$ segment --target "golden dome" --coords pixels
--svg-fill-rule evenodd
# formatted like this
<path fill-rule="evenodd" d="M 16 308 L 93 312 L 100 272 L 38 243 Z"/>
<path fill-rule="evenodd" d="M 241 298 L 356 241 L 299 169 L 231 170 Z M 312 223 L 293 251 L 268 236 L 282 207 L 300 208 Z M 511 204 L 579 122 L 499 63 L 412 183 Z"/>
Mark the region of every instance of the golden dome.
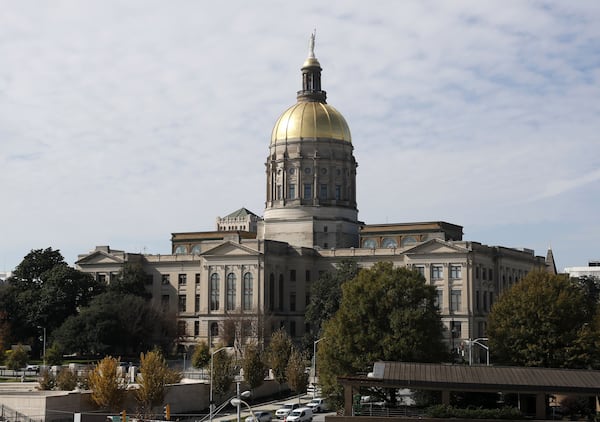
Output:
<path fill-rule="evenodd" d="M 351 142 L 351 135 L 347 122 L 340 112 L 330 105 L 322 102 L 314 101 L 300 101 L 286 110 L 278 119 L 272 131 L 271 144 L 275 144 L 279 141 L 308 138 L 324 138 Z"/>

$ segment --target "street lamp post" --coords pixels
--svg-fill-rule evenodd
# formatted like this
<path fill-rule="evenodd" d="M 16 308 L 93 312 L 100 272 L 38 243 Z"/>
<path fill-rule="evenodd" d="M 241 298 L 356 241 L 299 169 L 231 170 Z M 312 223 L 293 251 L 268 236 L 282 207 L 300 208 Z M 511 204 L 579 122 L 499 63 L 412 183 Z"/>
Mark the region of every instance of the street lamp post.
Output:
<path fill-rule="evenodd" d="M 45 366 L 46 360 L 45 362 L 46 354 L 46 327 L 44 327 L 38 326 L 38 329 L 42 329 L 43 331 L 43 354 L 42 358 L 43 362 L 43 366 Z"/>
<path fill-rule="evenodd" d="M 213 385 L 214 363 L 214 355 L 219 352 L 228 349 L 228 347 L 222 347 L 212 352 L 211 351 L 210 370 L 210 380 L 209 403 L 209 421 L 212 422 L 213 418 L 214 405 L 213 398 Z"/>
<path fill-rule="evenodd" d="M 247 407 L 251 414 L 254 422 L 258 422 L 258 421 L 251 408 L 248 403 L 238 397 L 231 399 L 230 404 L 233 406 L 237 407 L 238 411 L 238 415 L 239 415 L 239 413 L 240 405 L 243 404 Z M 245 393 L 251 393 L 246 391 L 242 394 L 243 397 Z M 238 422 L 240 421 L 239 416 L 238 417 Z"/>
<path fill-rule="evenodd" d="M 482 337 L 483 338 L 470 339 L 468 340 L 469 350 L 469 365 L 472 365 L 472 349 L 474 344 L 475 344 L 481 347 L 486 350 L 486 365 L 489 366 L 490 364 L 490 353 L 489 346 L 482 343 L 480 342 L 484 341 L 488 341 L 488 338 Z"/>
<path fill-rule="evenodd" d="M 317 357 L 316 353 L 317 347 L 317 343 L 318 343 L 325 338 L 321 338 L 314 341 L 313 346 L 313 359 L 312 363 L 313 389 L 313 398 L 317 397 L 316 396 L 316 385 L 317 387 L 316 378 L 317 380 L 316 371 L 316 361 Z"/>

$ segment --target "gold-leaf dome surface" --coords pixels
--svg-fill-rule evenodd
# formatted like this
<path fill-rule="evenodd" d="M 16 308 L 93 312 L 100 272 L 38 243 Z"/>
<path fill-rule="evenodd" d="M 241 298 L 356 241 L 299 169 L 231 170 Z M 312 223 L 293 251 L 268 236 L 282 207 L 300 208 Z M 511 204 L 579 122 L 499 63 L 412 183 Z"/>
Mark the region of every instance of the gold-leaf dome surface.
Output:
<path fill-rule="evenodd" d="M 278 119 L 272 131 L 271 144 L 275 144 L 279 141 L 308 138 L 324 138 L 351 142 L 351 135 L 347 122 L 340 112 L 328 104 L 316 101 L 300 101 L 286 110 Z"/>

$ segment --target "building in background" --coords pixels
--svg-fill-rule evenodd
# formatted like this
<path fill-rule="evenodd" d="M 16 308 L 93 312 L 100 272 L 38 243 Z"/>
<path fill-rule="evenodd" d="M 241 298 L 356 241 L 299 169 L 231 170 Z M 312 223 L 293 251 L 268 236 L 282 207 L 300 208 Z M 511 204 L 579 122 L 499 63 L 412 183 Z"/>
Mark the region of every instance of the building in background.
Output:
<path fill-rule="evenodd" d="M 310 328 L 304 321 L 305 308 L 310 301 L 311 287 L 323 272 L 332 271 L 339 262 L 348 258 L 356 261 L 360 267 L 369 267 L 379 261 L 391 261 L 394 265 L 413 268 L 422 273 L 427 283 L 435 286 L 449 346 L 457 350 L 465 339 L 483 337 L 486 333 L 486 318 L 496 298 L 530 271 L 555 265 L 530 250 L 487 245 L 463 240 L 462 226 L 439 221 L 390 224 L 366 224 L 358 220 L 356 189 L 357 168 L 349 126 L 340 112 L 326 102 L 327 97 L 321 86 L 321 66 L 314 53 L 314 39 L 311 40 L 308 56 L 301 69 L 303 87 L 297 94 L 296 103 L 283 112 L 276 122 L 271 135 L 266 163 L 266 204 L 262 218 L 244 208 L 218 219 L 215 232 L 172 233 L 172 253 L 167 255 L 135 254 L 100 246 L 90 252 L 79 256 L 76 264 L 81 270 L 94 274 L 97 279 L 110 282 L 126 262 L 141 263 L 148 276 L 147 286 L 155 302 L 167 312 L 176 312 L 179 324 L 180 344 L 183 348 L 203 340 L 213 345 L 219 342 L 241 344 L 248 338 L 268 339 L 273 330 L 283 328 L 298 342 Z"/>
<path fill-rule="evenodd" d="M 574 278 L 587 276 L 588 277 L 595 277 L 600 278 L 600 261 L 589 261 L 588 266 L 584 266 L 566 267 L 564 270 L 565 273 Z"/>

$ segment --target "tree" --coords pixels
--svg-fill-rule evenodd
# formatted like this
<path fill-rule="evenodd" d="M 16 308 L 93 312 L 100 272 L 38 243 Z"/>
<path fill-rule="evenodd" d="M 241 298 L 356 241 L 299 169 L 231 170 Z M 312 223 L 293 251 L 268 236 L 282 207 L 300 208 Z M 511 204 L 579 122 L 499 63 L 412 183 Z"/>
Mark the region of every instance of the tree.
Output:
<path fill-rule="evenodd" d="M 47 271 L 58 265 L 66 264 L 59 250 L 54 250 L 50 247 L 45 249 L 32 250 L 24 257 L 22 261 L 15 269 L 9 281 L 21 288 L 26 288 L 32 284 L 39 284 L 41 281 L 41 276 Z"/>
<path fill-rule="evenodd" d="M 63 352 L 61 346 L 55 342 L 46 351 L 44 358 L 45 363 L 50 366 L 55 365 L 61 365 L 63 360 L 62 355 L 63 357 Z"/>
<path fill-rule="evenodd" d="M 16 370 L 22 368 L 26 365 L 28 359 L 28 355 L 24 347 L 20 343 L 18 346 L 9 352 L 7 360 L 7 368 L 12 370 Z"/>
<path fill-rule="evenodd" d="M 144 271 L 141 263 L 128 263 L 130 262 L 124 264 L 121 270 L 115 280 L 111 281 L 108 287 L 108 290 L 119 294 L 128 294 L 141 297 L 146 299 L 150 299 L 152 295 L 146 288 L 146 284 L 148 276 Z"/>
<path fill-rule="evenodd" d="M 279 385 L 284 384 L 287 380 L 286 368 L 287 368 L 292 347 L 292 343 L 286 331 L 281 328 L 273 333 L 268 347 L 267 354 L 268 363 L 273 371 L 275 379 Z"/>
<path fill-rule="evenodd" d="M 305 357 L 293 346 L 286 370 L 287 382 L 291 390 L 299 394 L 306 391 L 308 384 L 308 375 L 306 371 L 307 361 Z M 300 401 L 300 396 L 298 398 Z"/>
<path fill-rule="evenodd" d="M 76 373 L 68 369 L 63 369 L 56 375 L 56 385 L 59 390 L 66 391 L 72 391 L 77 387 L 79 382 L 79 378 Z"/>
<path fill-rule="evenodd" d="M 106 410 L 119 411 L 124 400 L 126 388 L 126 380 L 118 369 L 120 365 L 120 360 L 111 356 L 107 356 L 98 363 L 88 375 L 89 388 L 92 390 L 91 397 L 93 402 L 101 408 Z"/>
<path fill-rule="evenodd" d="M 137 354 L 147 350 L 151 350 L 155 345 L 167 350 L 175 338 L 176 328 L 174 315 L 163 312 L 157 309 L 149 302 L 138 296 L 108 292 L 95 297 L 88 307 L 82 309 L 78 315 L 70 317 L 54 334 L 54 340 L 61 344 L 65 351 L 69 353 L 94 354 L 109 354 L 128 355 Z"/>
<path fill-rule="evenodd" d="M 139 387 L 136 391 L 136 398 L 140 406 L 140 414 L 147 417 L 152 408 L 162 403 L 164 398 L 165 389 L 165 385 L 177 382 L 181 379 L 181 374 L 169 369 L 166 361 L 161 352 L 157 349 L 140 355 L 140 366 L 137 380 Z"/>
<path fill-rule="evenodd" d="M 582 368 L 590 366 L 598 368 L 600 360 L 600 342 L 597 318 L 592 313 L 589 301 L 579 282 L 562 275 L 554 275 L 541 271 L 533 271 L 501 296 L 494 305 L 488 318 L 488 335 L 493 361 L 504 364 L 523 366 Z"/>
<path fill-rule="evenodd" d="M 196 346 L 193 354 L 191 358 L 192 366 L 199 369 L 205 368 L 209 365 L 211 356 L 210 355 L 210 349 L 206 341 L 200 341 Z"/>
<path fill-rule="evenodd" d="M 344 259 L 338 265 L 334 272 L 327 272 L 320 276 L 317 282 L 311 285 L 310 295 L 310 301 L 306 309 L 305 321 L 311 326 L 311 331 L 312 337 L 309 340 L 310 345 L 320 334 L 323 322 L 329 320 L 337 311 L 341 302 L 342 292 L 341 286 L 345 282 L 354 278 L 358 272 L 358 267 L 356 261 L 349 259 Z"/>
<path fill-rule="evenodd" d="M 337 384 L 337 376 L 352 375 L 358 372 L 366 373 L 370 371 L 374 362 L 380 360 L 427 362 L 439 362 L 448 359 L 447 347 L 443 341 L 443 327 L 435 299 L 436 294 L 434 286 L 426 285 L 424 280 L 418 272 L 404 268 L 394 268 L 392 263 L 376 263 L 371 269 L 362 269 L 355 278 L 344 283 L 342 287 L 342 297 L 339 309 L 331 319 L 325 322 L 322 341 L 318 350 L 319 372 L 319 380 L 325 393 L 335 396 L 340 394 L 341 390 Z"/>
<path fill-rule="evenodd" d="M 267 369 L 261 351 L 256 343 L 251 343 L 245 346 L 244 355 L 242 359 L 241 366 L 243 370 L 245 380 L 251 390 L 257 388 L 263 384 L 265 376 L 267 375 Z"/>
<path fill-rule="evenodd" d="M 212 354 L 212 361 L 213 359 L 211 376 L 212 384 L 215 392 L 221 395 L 225 393 L 229 390 L 234 379 L 234 361 L 233 356 L 229 354 L 226 350 Z M 221 344 L 216 349 L 223 347 Z"/>

